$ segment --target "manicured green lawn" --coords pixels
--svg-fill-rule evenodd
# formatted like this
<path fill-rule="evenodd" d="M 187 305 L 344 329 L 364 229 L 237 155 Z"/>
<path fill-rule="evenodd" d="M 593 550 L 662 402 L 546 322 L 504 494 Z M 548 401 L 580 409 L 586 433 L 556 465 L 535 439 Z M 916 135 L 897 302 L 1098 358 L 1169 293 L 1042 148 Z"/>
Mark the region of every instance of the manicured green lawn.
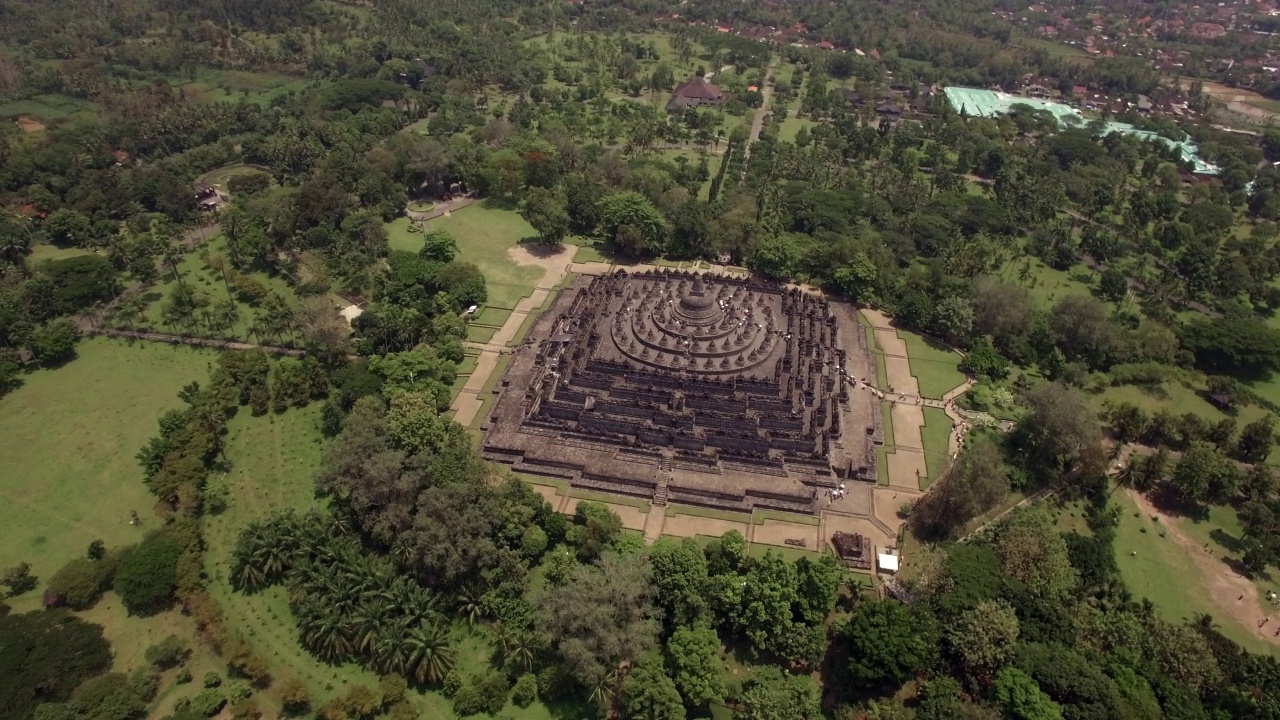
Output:
<path fill-rule="evenodd" d="M 1210 597 L 1207 584 L 1201 572 L 1172 537 L 1161 537 L 1162 525 L 1139 512 L 1137 506 L 1125 491 L 1116 491 L 1111 498 L 1120 508 L 1119 525 L 1114 546 L 1117 560 L 1124 581 L 1136 600 L 1147 598 L 1155 603 L 1160 614 L 1171 621 L 1190 620 L 1200 614 L 1211 614 L 1225 635 L 1253 652 L 1271 653 L 1273 647 L 1255 637 L 1218 608 Z"/>
<path fill-rule="evenodd" d="M 42 584 L 70 559 L 83 555 L 90 543 L 101 538 L 109 547 L 134 543 L 163 522 L 151 512 L 156 500 L 147 492 L 135 455 L 155 432 L 162 413 L 183 406 L 176 394 L 185 383 L 207 379 L 207 366 L 215 356 L 213 352 L 156 344 L 126 344 L 123 340 L 88 339 L 78 345 L 78 358 L 60 368 L 25 374 L 23 385 L 0 399 L 0 429 L 5 443 L 0 455 L 0 521 L 4 542 L 0 544 L 0 568 L 27 561 Z M 18 613 L 38 606 L 39 593 L 35 591 L 8 601 Z M 144 521 L 140 528 L 129 524 L 131 510 L 136 510 Z"/>
<path fill-rule="evenodd" d="M 948 392 L 964 383 L 967 377 L 958 369 L 961 358 L 958 354 L 933 341 L 909 331 L 898 329 L 896 334 L 906 342 L 911 371 L 918 381 L 921 395 L 929 398 L 940 399 Z"/>
<path fill-rule="evenodd" d="M 511 314 L 511 310 L 506 308 L 492 307 L 486 307 L 478 313 L 473 322 L 479 325 L 484 325 L 500 327 L 507 321 Z"/>
<path fill-rule="evenodd" d="M 441 228 L 449 231 L 457 241 L 459 248 L 459 260 L 475 264 L 486 277 L 489 297 L 486 305 L 512 309 L 520 299 L 530 294 L 543 275 L 542 268 L 530 265 L 518 265 L 506 253 L 524 238 L 534 237 L 537 233 L 514 211 L 489 207 L 482 203 L 478 203 L 427 223 L 428 229 Z M 390 246 L 394 249 L 416 252 L 422 247 L 422 234 L 410 232 L 409 218 L 400 218 L 387 225 Z"/>
<path fill-rule="evenodd" d="M 921 478 L 920 486 L 923 491 L 939 475 L 947 460 L 948 439 L 952 431 L 952 422 L 943 409 L 927 407 L 923 409 L 925 424 L 922 429 L 922 438 L 927 471 L 925 476 Z"/>
<path fill-rule="evenodd" d="M 493 327 L 476 325 L 472 324 L 467 327 L 466 339 L 471 342 L 480 343 L 486 343 L 490 341 L 498 328 Z"/>

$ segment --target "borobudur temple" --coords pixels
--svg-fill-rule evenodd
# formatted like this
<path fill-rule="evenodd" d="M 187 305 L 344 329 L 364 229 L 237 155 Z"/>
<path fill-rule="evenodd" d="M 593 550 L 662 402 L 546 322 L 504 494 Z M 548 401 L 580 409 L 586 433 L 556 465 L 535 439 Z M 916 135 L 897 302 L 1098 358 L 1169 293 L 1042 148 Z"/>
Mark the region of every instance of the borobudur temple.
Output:
<path fill-rule="evenodd" d="M 875 446 L 881 442 L 881 414 L 870 392 L 850 392 L 852 379 L 868 379 L 876 368 L 854 308 L 798 290 L 753 280 L 668 270 L 578 277 L 537 320 L 495 392 L 501 393 L 485 423 L 484 457 L 511 465 L 517 472 L 564 479 L 578 488 L 746 512 L 760 508 L 815 514 L 821 493 L 847 480 L 876 481 Z"/>

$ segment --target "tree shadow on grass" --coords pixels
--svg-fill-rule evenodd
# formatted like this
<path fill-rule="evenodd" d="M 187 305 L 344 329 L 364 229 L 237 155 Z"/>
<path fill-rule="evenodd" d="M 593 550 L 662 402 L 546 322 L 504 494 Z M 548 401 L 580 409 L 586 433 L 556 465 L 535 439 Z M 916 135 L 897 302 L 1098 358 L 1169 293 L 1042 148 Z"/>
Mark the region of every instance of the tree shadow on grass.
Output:
<path fill-rule="evenodd" d="M 1210 537 L 1216 542 L 1221 545 L 1229 552 L 1238 554 L 1243 552 L 1242 543 L 1237 539 L 1220 528 L 1216 528 L 1210 532 Z"/>
<path fill-rule="evenodd" d="M 1145 495 L 1155 507 L 1162 512 L 1173 517 L 1186 517 L 1197 523 L 1207 521 L 1209 517 L 1208 508 L 1194 503 L 1189 503 L 1182 499 L 1174 488 L 1169 483 L 1161 483 Z"/>
<path fill-rule="evenodd" d="M 1239 559 L 1227 557 L 1222 557 L 1221 561 L 1229 567 L 1234 572 L 1242 577 L 1249 579 L 1255 582 L 1274 583 L 1274 578 L 1266 569 L 1256 570 L 1251 570 Z"/>
<path fill-rule="evenodd" d="M 536 258 L 543 259 L 561 254 L 565 249 L 565 244 L 560 242 L 552 244 L 546 243 L 536 236 L 522 238 L 517 244 Z"/>

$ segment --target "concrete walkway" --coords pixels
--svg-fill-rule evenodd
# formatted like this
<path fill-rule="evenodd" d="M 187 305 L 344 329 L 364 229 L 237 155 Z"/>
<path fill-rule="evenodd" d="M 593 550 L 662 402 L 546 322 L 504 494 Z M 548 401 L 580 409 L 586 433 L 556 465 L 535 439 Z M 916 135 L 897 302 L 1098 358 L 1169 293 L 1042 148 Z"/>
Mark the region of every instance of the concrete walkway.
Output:
<path fill-rule="evenodd" d="M 547 258 L 537 264 L 544 266 L 544 273 L 531 295 L 520 300 L 508 318 L 487 343 L 464 343 L 465 347 L 480 350 L 476 366 L 451 406 L 454 413 L 454 420 L 465 427 L 470 426 L 484 405 L 480 394 L 497 366 L 500 355 L 510 351 L 509 345 L 530 314 L 540 309 L 554 290 L 563 280 L 570 271 L 570 265 L 567 261 L 576 250 L 575 246 L 564 246 L 560 254 L 566 257 Z"/>
<path fill-rule="evenodd" d="M 925 422 L 924 407 L 942 408 L 953 423 L 948 439 L 947 462 L 955 458 L 968 423 L 953 409 L 954 400 L 974 386 L 972 378 L 951 390 L 940 400 L 922 397 L 919 392 L 918 381 L 911 371 L 906 343 L 897 333 L 896 328 L 888 316 L 877 310 L 866 308 L 860 311 L 872 326 L 874 338 L 883 355 L 889 387 L 885 389 L 850 378 L 855 390 L 870 391 L 880 399 L 892 402 L 891 419 L 895 446 L 894 451 L 886 455 L 889 484 L 900 496 L 903 492 L 920 494 L 918 483 L 922 477 L 936 480 L 943 472 L 938 468 L 930 477 L 925 459 L 922 429 Z"/>

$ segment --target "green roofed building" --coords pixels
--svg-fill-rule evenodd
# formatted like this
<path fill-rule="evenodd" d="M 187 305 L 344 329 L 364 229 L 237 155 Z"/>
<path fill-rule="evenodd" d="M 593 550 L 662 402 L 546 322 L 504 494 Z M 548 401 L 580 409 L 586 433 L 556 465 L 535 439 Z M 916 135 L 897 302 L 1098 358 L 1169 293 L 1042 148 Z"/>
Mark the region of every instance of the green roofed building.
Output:
<path fill-rule="evenodd" d="M 1066 104 L 985 89 L 958 87 L 945 87 L 944 92 L 950 105 L 957 112 L 969 117 L 992 117 L 1009 114 L 1016 104 L 1051 113 L 1062 127 L 1082 127 L 1090 121 L 1080 113 Z M 1200 158 L 1196 144 L 1188 138 L 1178 143 L 1153 132 L 1139 129 L 1129 124 L 1109 121 L 1105 123 L 1102 131 L 1103 135 L 1118 132 L 1136 136 L 1144 140 L 1158 141 L 1177 150 L 1184 161 L 1192 165 L 1194 174 L 1219 175 L 1222 169 Z"/>

